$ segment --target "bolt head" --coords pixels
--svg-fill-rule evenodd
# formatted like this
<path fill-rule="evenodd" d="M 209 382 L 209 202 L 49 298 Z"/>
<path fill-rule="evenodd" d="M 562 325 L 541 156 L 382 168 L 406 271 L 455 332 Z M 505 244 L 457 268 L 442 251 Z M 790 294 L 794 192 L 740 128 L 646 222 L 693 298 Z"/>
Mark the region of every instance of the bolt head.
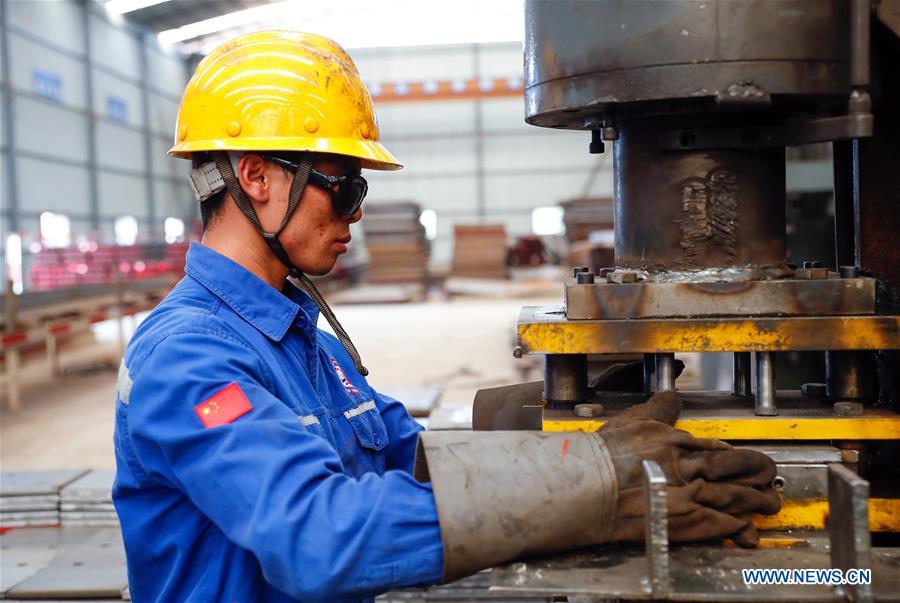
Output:
<path fill-rule="evenodd" d="M 839 271 L 841 278 L 856 278 L 860 276 L 860 270 L 858 266 L 852 265 L 839 266 Z"/>
<path fill-rule="evenodd" d="M 805 383 L 801 385 L 801 393 L 806 396 L 815 397 L 824 397 L 826 394 L 826 384 L 822 383 Z"/>
<path fill-rule="evenodd" d="M 864 408 L 862 403 L 856 402 L 836 402 L 834 405 L 834 414 L 838 416 L 861 416 L 864 412 Z"/>
<path fill-rule="evenodd" d="M 607 278 L 608 282 L 622 284 L 637 283 L 637 273 L 629 271 L 614 271 L 607 274 Z"/>
<path fill-rule="evenodd" d="M 594 277 L 594 273 L 590 271 L 584 271 L 586 272 L 581 272 L 576 275 L 576 282 L 579 284 L 593 284 L 595 281 Z"/>
<path fill-rule="evenodd" d="M 575 404 L 574 411 L 577 416 L 583 418 L 593 418 L 602 416 L 605 410 L 603 404 L 584 403 L 586 404 Z"/>

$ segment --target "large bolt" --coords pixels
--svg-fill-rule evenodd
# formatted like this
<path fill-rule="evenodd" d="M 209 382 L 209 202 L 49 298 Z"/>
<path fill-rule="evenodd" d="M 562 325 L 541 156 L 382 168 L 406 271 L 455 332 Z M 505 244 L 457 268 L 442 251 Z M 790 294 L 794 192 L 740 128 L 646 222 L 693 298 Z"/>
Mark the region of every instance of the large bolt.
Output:
<path fill-rule="evenodd" d="M 600 130 L 592 130 L 591 133 L 592 136 L 590 145 L 589 146 L 589 154 L 601 154 L 605 152 L 605 147 L 604 143 L 602 139 L 602 134 Z"/>
<path fill-rule="evenodd" d="M 815 280 L 828 278 L 828 270 L 820 267 L 811 267 L 798 268 L 794 272 L 794 277 L 798 279 L 807 280 Z M 811 262 L 804 262 L 805 265 Z"/>
<path fill-rule="evenodd" d="M 586 266 L 577 266 L 573 267 L 573 277 L 577 278 L 578 274 L 583 272 L 587 272 L 591 269 L 590 268 Z"/>
<path fill-rule="evenodd" d="M 859 266 L 851 265 L 839 266 L 839 271 L 841 278 L 856 278 L 860 276 L 860 270 Z"/>
<path fill-rule="evenodd" d="M 637 283 L 637 273 L 629 271 L 614 271 L 607 274 L 607 281 L 611 283 L 624 284 Z"/>
<path fill-rule="evenodd" d="M 803 383 L 801 386 L 801 392 L 804 396 L 817 397 L 822 397 L 826 396 L 826 383 Z"/>
<path fill-rule="evenodd" d="M 836 402 L 833 407 L 835 416 L 858 416 L 863 414 L 864 410 L 863 404 L 858 402 Z"/>
<path fill-rule="evenodd" d="M 516 358 L 522 358 L 524 354 L 523 348 L 520 346 L 516 346 L 513 351 L 513 356 Z"/>
<path fill-rule="evenodd" d="M 593 284 L 595 281 L 595 276 L 593 272 L 588 271 L 586 272 L 579 272 L 576 276 L 576 282 L 579 284 Z"/>
<path fill-rule="evenodd" d="M 591 403 L 586 403 L 582 404 L 576 404 L 574 408 L 576 416 L 583 418 L 594 418 L 602 416 L 605 410 L 603 404 Z"/>

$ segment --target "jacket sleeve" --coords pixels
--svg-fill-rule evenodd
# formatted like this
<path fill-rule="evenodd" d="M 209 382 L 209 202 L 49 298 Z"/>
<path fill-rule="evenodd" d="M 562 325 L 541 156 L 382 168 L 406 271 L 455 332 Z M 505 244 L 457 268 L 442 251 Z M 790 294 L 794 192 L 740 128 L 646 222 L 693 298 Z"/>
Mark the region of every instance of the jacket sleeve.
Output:
<path fill-rule="evenodd" d="M 307 431 L 295 413 L 267 390 L 268 370 L 245 342 L 224 329 L 198 328 L 196 332 L 172 334 L 158 343 L 134 371 L 127 420 L 134 457 L 145 477 L 181 490 L 232 541 L 256 555 L 266 580 L 281 591 L 303 600 L 328 601 L 344 597 L 367 597 L 397 587 L 435 583 L 441 579 L 443 562 L 442 543 L 431 485 L 416 482 L 406 471 L 388 471 L 383 475 L 368 474 L 357 480 L 343 474 L 339 457 L 325 440 Z M 238 385 L 253 408 L 228 424 L 206 428 L 194 409 L 234 382 Z"/>
<path fill-rule="evenodd" d="M 419 433 L 425 429 L 411 417 L 403 404 L 391 397 L 373 391 L 375 400 L 387 429 L 390 441 L 386 451 L 385 465 L 388 470 L 402 470 L 412 475 Z"/>

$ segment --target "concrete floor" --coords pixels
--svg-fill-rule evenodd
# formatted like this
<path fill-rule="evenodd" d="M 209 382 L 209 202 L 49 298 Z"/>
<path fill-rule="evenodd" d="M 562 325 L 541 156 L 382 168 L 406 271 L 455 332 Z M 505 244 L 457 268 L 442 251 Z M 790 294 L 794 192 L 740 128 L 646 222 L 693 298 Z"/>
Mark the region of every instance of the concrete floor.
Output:
<path fill-rule="evenodd" d="M 523 381 L 521 367 L 512 356 L 517 316 L 522 305 L 557 304 L 561 302 L 562 288 L 558 281 L 548 283 L 544 289 L 531 289 L 531 297 L 513 299 L 459 298 L 450 301 L 406 304 L 335 306 L 336 314 L 353 340 L 370 372 L 369 381 L 375 388 L 412 387 L 443 387 L 441 405 L 470 405 L 476 389 Z M 23 378 L 23 410 L 15 416 L 4 406 L 0 412 L 0 471 L 70 467 L 114 467 L 112 439 L 116 374 L 113 370 L 81 371 L 56 379 L 50 378 L 47 362 L 39 358 L 27 363 Z M 61 366 L 70 371 L 106 361 L 118 365 L 118 347 L 115 342 L 101 341 L 79 345 L 61 352 Z"/>

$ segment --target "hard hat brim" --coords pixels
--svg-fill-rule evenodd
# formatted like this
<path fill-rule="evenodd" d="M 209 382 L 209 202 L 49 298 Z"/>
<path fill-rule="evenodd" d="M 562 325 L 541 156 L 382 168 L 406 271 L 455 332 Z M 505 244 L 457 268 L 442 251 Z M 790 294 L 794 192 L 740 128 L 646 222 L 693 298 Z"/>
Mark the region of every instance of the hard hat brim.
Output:
<path fill-rule="evenodd" d="M 168 152 L 169 156 L 186 159 L 190 159 L 192 153 L 231 151 L 307 152 L 328 153 L 358 158 L 363 169 L 389 171 L 402 169 L 402 164 L 378 141 L 359 140 L 347 138 L 314 138 L 310 137 L 286 138 L 246 138 L 231 140 L 194 140 L 177 143 Z"/>

